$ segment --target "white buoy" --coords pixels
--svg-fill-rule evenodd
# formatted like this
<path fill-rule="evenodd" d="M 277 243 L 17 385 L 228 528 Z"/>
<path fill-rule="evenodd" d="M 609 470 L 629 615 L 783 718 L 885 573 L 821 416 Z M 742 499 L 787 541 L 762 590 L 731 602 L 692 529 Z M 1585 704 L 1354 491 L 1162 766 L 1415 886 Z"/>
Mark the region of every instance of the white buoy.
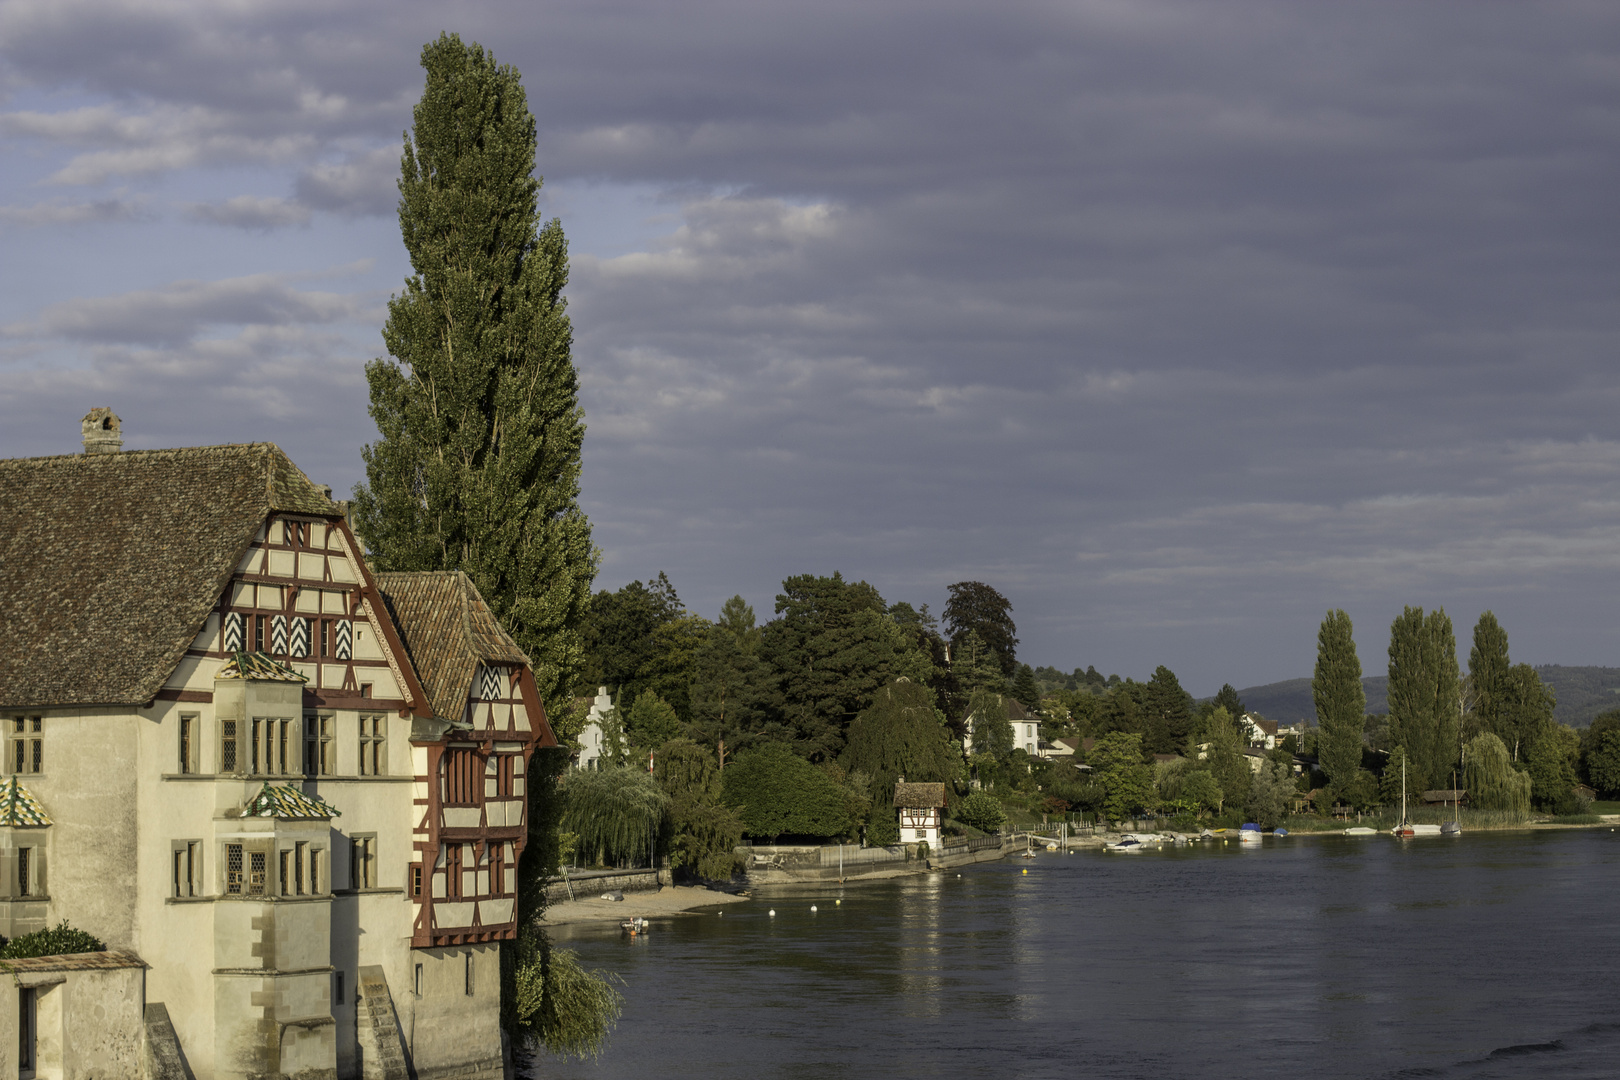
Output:
<path fill-rule="evenodd" d="M 817 912 L 818 909 L 816 905 L 812 904 L 809 910 L 813 913 Z"/>
<path fill-rule="evenodd" d="M 776 913 L 772 908 L 768 913 L 769 917 L 774 917 Z"/>

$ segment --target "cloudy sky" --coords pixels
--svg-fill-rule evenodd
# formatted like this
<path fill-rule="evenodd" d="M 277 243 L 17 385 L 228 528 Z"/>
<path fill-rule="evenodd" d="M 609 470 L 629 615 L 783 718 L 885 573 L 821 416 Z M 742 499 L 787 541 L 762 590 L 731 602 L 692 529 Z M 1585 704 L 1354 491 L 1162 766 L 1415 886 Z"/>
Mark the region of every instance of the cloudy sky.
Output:
<path fill-rule="evenodd" d="M 571 305 L 587 420 L 584 491 L 609 589 L 665 569 L 692 610 L 711 616 L 736 591 L 767 616 L 782 577 L 838 571 L 937 612 L 952 581 L 983 579 L 1011 598 L 1026 661 L 1145 677 L 1164 662 L 1196 693 L 1309 674 L 1322 612 L 1344 606 L 1356 622 L 1364 668 L 1381 672 L 1389 623 L 1404 603 L 1447 607 L 1465 640 L 1480 610 L 1495 609 L 1522 661 L 1620 665 L 1620 290 L 1620 6 L 1602 3 L 1310 3 L 1299 0 L 908 3 L 409 2 L 0 0 L 0 456 L 74 452 L 87 408 L 110 404 L 124 419 L 128 448 L 275 440 L 316 479 L 346 490 L 363 477 L 358 448 L 373 437 L 361 365 L 379 353 L 384 304 L 409 272 L 393 211 L 401 136 L 421 89 L 420 46 L 444 29 L 484 43 L 521 71 L 539 127 L 543 199 L 572 241 Z"/>

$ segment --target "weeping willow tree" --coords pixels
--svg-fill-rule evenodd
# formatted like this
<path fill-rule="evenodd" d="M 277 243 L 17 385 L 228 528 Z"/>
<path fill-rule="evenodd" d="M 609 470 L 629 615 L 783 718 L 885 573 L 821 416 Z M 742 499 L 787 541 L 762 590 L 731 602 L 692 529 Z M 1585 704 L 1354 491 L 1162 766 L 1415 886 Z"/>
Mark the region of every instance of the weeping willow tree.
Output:
<path fill-rule="evenodd" d="M 518 1036 L 517 1045 L 522 1050 L 532 1050 L 536 1043 L 558 1057 L 597 1058 L 606 1045 L 607 1038 L 622 1013 L 624 998 L 615 985 L 623 981 L 611 972 L 584 970 L 571 950 L 552 947 L 539 928 L 528 927 L 521 931 L 513 959 L 515 967 L 511 992 L 502 999 L 508 1016 L 508 1028 Z"/>
<path fill-rule="evenodd" d="M 1462 782 L 1471 806 L 1476 809 L 1509 811 L 1528 813 L 1530 808 L 1531 776 L 1514 768 L 1507 747 L 1497 735 L 1484 732 L 1468 742 L 1464 748 Z"/>
<path fill-rule="evenodd" d="M 580 854 L 594 857 L 603 864 L 624 865 L 652 855 L 654 844 L 670 808 L 670 798 L 651 775 L 639 769 L 613 768 L 600 770 L 571 772 L 563 783 L 562 830 L 577 834 Z"/>

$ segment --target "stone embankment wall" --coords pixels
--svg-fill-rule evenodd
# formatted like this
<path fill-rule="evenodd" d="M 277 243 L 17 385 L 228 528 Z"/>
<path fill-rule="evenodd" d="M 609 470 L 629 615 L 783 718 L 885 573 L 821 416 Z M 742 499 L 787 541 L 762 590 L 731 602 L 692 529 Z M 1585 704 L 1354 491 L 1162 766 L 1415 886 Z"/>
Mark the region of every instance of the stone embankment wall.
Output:
<path fill-rule="evenodd" d="M 570 899 L 570 886 L 574 898 L 596 897 L 609 892 L 655 891 L 667 883 L 668 873 L 660 869 L 626 869 L 599 871 L 570 871 L 566 882 L 559 877 L 546 887 L 545 896 L 548 903 L 561 902 Z"/>

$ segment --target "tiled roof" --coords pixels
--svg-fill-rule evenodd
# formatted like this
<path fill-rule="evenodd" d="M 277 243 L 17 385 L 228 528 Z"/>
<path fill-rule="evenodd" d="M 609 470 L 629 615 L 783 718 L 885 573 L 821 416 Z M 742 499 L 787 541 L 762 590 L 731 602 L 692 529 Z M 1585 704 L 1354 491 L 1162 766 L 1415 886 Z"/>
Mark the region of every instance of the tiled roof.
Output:
<path fill-rule="evenodd" d="M 143 704 L 152 699 L 184 655 L 260 525 L 276 510 L 339 517 L 339 509 L 273 444 L 240 445 L 0 460 L 0 609 L 7 625 L 0 639 L 0 707 Z"/>
<path fill-rule="evenodd" d="M 109 949 L 105 951 L 0 960 L 0 969 L 15 974 L 42 972 L 86 970 L 110 970 L 149 967 L 138 955 L 129 950 Z"/>
<path fill-rule="evenodd" d="M 377 573 L 378 587 L 398 629 L 436 717 L 443 720 L 460 721 L 480 662 L 529 665 L 529 660 L 500 625 L 468 576 L 461 571 Z"/>
<path fill-rule="evenodd" d="M 945 786 L 943 783 L 901 782 L 896 785 L 894 800 L 895 807 L 918 809 L 930 809 L 946 806 Z"/>
<path fill-rule="evenodd" d="M 261 790 L 243 810 L 243 817 L 263 817 L 298 820 L 330 819 L 341 815 L 338 810 L 317 797 L 308 795 L 292 785 L 273 785 L 266 782 Z"/>
<path fill-rule="evenodd" d="M 218 670 L 214 679 L 237 679 L 307 683 L 309 678 L 283 665 L 262 652 L 237 652 L 229 662 Z"/>
<path fill-rule="evenodd" d="M 14 827 L 23 826 L 48 826 L 53 823 L 41 803 L 20 781 L 14 774 L 0 781 L 0 826 Z"/>

